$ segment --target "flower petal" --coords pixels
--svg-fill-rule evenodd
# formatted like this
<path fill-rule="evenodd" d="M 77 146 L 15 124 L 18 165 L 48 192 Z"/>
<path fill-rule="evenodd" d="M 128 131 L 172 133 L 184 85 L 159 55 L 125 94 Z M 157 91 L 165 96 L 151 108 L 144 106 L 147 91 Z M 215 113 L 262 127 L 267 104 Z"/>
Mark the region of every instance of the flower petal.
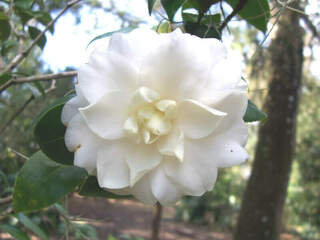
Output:
<path fill-rule="evenodd" d="M 90 58 L 88 63 L 80 67 L 78 72 L 78 79 L 79 85 L 85 97 L 91 104 L 96 102 L 109 91 L 118 90 L 123 90 L 123 91 L 136 88 L 138 80 L 138 69 L 130 63 L 128 59 L 114 52 L 106 51 L 98 51 L 93 52 Z"/>
<path fill-rule="evenodd" d="M 167 206 L 173 205 L 180 199 L 183 194 L 181 190 L 174 184 L 171 181 L 165 174 L 163 167 L 161 165 L 155 169 L 150 175 L 152 192 L 155 197 L 162 205 Z"/>
<path fill-rule="evenodd" d="M 185 194 L 189 195 L 198 196 L 202 195 L 206 191 L 210 191 L 213 187 L 217 177 L 217 167 L 212 156 L 208 153 L 208 149 L 203 147 L 199 144 L 194 144 L 201 140 L 197 140 L 185 139 L 185 160 L 181 163 L 177 161 L 172 158 L 168 158 L 164 161 L 164 165 L 165 171 L 169 178 L 182 189 Z"/>
<path fill-rule="evenodd" d="M 162 39 L 161 43 L 156 47 L 147 55 L 142 63 L 140 78 L 143 85 L 152 89 L 153 89 L 162 95 L 165 99 L 180 100 L 187 98 L 192 98 L 195 90 L 196 86 L 204 84 L 207 80 L 208 74 L 214 65 L 226 56 L 226 51 L 222 44 L 218 40 L 212 39 L 208 39 L 204 40 L 188 34 L 183 34 L 177 30 L 171 33 L 159 35 Z"/>
<path fill-rule="evenodd" d="M 187 137 L 197 139 L 205 137 L 211 134 L 218 125 L 222 119 L 226 116 L 226 113 L 209 107 L 196 101 L 192 100 L 185 100 L 178 104 L 178 124 L 180 128 Z"/>
<path fill-rule="evenodd" d="M 128 115 L 129 95 L 127 92 L 119 91 L 113 91 L 109 92 L 99 99 L 99 101 L 84 108 L 81 108 L 80 111 L 87 123 L 90 129 L 96 134 L 101 137 L 105 139 L 112 140 L 121 138 L 123 135 L 123 126 Z"/>
<path fill-rule="evenodd" d="M 154 145 L 147 145 L 143 144 L 135 145 L 135 144 L 130 146 L 130 153 L 126 158 L 126 160 L 130 170 L 130 186 L 132 186 L 148 172 L 155 168 L 160 162 L 162 157 L 159 153 Z"/>
<path fill-rule="evenodd" d="M 64 106 L 62 110 L 61 119 L 62 123 L 67 126 L 71 119 L 78 113 L 79 113 L 79 108 L 87 106 L 88 104 L 87 100 L 84 98 L 81 92 L 78 87 L 78 85 L 75 85 L 75 90 L 76 88 L 77 95 L 69 100 Z"/>
<path fill-rule="evenodd" d="M 109 50 L 117 53 L 125 57 L 138 67 L 140 67 L 141 62 L 146 55 L 153 49 L 157 46 L 156 45 L 160 40 L 157 33 L 155 31 L 145 28 L 139 28 L 134 30 L 129 33 L 123 34 L 125 33 L 116 33 L 111 36 L 109 44 Z"/>
<path fill-rule="evenodd" d="M 84 168 L 88 171 L 89 174 L 93 174 L 96 170 L 97 154 L 97 150 L 101 145 L 103 143 L 103 139 L 100 138 L 92 133 L 92 132 L 87 126 L 82 116 L 78 112 L 71 120 L 68 125 L 65 135 L 65 144 L 69 151 L 75 152 L 74 161 L 74 165 Z"/>
<path fill-rule="evenodd" d="M 100 148 L 99 147 L 97 166 L 97 174 L 98 182 L 101 188 L 118 189 L 124 188 L 129 186 L 130 182 L 129 175 L 129 169 L 125 159 L 128 154 L 127 151 L 127 146 L 126 142 L 122 140 L 116 141 L 109 141 Z"/>
<path fill-rule="evenodd" d="M 157 142 L 157 146 L 160 153 L 164 155 L 169 156 L 175 157 L 179 159 L 182 163 L 184 156 L 184 135 L 182 131 L 181 131 L 175 126 L 169 134 L 160 138 Z"/>
<path fill-rule="evenodd" d="M 157 201 L 157 200 L 154 196 L 151 190 L 150 179 L 149 174 L 147 174 L 141 178 L 131 189 L 131 194 L 136 198 L 142 202 L 149 205 L 154 205 Z"/>

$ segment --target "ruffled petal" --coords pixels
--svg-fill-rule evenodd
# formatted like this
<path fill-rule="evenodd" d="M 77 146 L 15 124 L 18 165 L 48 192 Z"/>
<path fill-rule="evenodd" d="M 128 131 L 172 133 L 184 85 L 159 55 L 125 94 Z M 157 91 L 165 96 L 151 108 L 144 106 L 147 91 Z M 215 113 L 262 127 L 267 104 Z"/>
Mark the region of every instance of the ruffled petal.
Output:
<path fill-rule="evenodd" d="M 157 142 L 157 146 L 160 153 L 164 155 L 169 156 L 175 157 L 181 161 L 182 163 L 184 156 L 184 136 L 183 132 L 179 130 L 180 129 L 176 126 L 175 126 L 168 135 L 161 137 Z"/>
<path fill-rule="evenodd" d="M 169 158 L 164 161 L 164 165 L 165 171 L 169 178 L 182 189 L 185 194 L 195 196 L 201 196 L 204 192 L 212 190 L 217 177 L 217 167 L 212 155 L 208 151 L 208 149 L 206 149 L 199 144 L 194 144 L 200 140 L 185 139 L 185 160 L 181 163 L 171 158 Z"/>
<path fill-rule="evenodd" d="M 161 164 L 160 166 L 155 169 L 150 175 L 151 181 L 152 192 L 155 197 L 158 201 L 160 203 L 165 206 L 168 206 L 173 205 L 181 198 L 183 194 L 181 190 L 166 176 L 163 168 Z"/>
<path fill-rule="evenodd" d="M 109 44 L 109 51 L 113 51 L 127 58 L 133 64 L 139 67 L 144 58 L 151 50 L 155 48 L 160 41 L 160 39 L 155 31 L 149 29 L 143 28 L 138 28 L 127 34 L 121 33 L 116 33 L 111 36 Z"/>
<path fill-rule="evenodd" d="M 121 138 L 123 135 L 123 126 L 128 115 L 128 106 L 130 101 L 130 97 L 127 92 L 119 91 L 113 91 L 109 92 L 99 99 L 99 101 L 84 108 L 81 108 L 80 111 L 87 123 L 90 129 L 96 134 L 101 137 L 105 139 L 112 140 Z"/>
<path fill-rule="evenodd" d="M 77 94 L 77 95 L 69 100 L 64 106 L 62 110 L 61 119 L 62 123 L 67 126 L 71 119 L 78 113 L 79 113 L 79 108 L 87 106 L 88 104 L 87 100 L 84 98 L 81 92 L 78 87 L 78 85 L 75 86 L 75 87 Z"/>
<path fill-rule="evenodd" d="M 160 162 L 162 158 L 162 157 L 157 150 L 156 146 L 150 145 L 141 144 L 137 145 L 131 145 L 130 152 L 126 158 L 126 160 L 130 170 L 130 185 L 132 186 L 148 172 L 155 168 Z"/>
<path fill-rule="evenodd" d="M 185 100 L 178 104 L 178 123 L 179 127 L 182 131 L 187 137 L 197 139 L 205 137 L 211 134 L 221 121 L 226 115 L 226 113 L 209 107 L 205 105 L 193 100 Z"/>
<path fill-rule="evenodd" d="M 65 143 L 68 150 L 75 153 L 74 160 L 74 165 L 84 168 L 91 174 L 95 172 L 96 168 L 97 156 L 97 152 L 99 148 L 103 142 L 103 140 L 94 134 L 87 126 L 82 116 L 78 112 L 71 120 L 68 125 L 65 135 Z"/>
<path fill-rule="evenodd" d="M 155 90 L 167 99 L 180 100 L 187 98 L 192 98 L 196 87 L 206 83 L 209 73 L 213 66 L 226 56 L 226 51 L 222 44 L 218 40 L 212 39 L 208 39 L 204 40 L 188 34 L 182 34 L 180 30 L 177 30 L 168 34 L 162 34 L 158 37 L 162 38 L 161 44 L 148 54 L 142 63 L 141 72 L 141 83 L 145 86 Z"/>
<path fill-rule="evenodd" d="M 130 186 L 129 168 L 125 160 L 126 156 L 128 155 L 127 150 L 128 145 L 125 141 L 119 140 L 117 141 L 110 141 L 99 148 L 97 166 L 97 174 L 98 182 L 101 188 L 118 189 L 124 188 Z"/>
<path fill-rule="evenodd" d="M 122 56 L 114 52 L 106 51 L 94 51 L 91 56 L 88 63 L 80 67 L 78 73 L 78 79 L 79 85 L 85 97 L 91 104 L 96 102 L 109 91 L 120 90 L 124 91 L 129 90 L 135 89 L 137 87 L 138 79 L 138 70 L 129 60 Z"/>
<path fill-rule="evenodd" d="M 137 199 L 146 204 L 150 205 L 154 205 L 157 201 L 157 200 L 154 196 L 151 189 L 150 180 L 149 174 L 147 174 L 139 180 L 131 189 L 131 194 Z"/>

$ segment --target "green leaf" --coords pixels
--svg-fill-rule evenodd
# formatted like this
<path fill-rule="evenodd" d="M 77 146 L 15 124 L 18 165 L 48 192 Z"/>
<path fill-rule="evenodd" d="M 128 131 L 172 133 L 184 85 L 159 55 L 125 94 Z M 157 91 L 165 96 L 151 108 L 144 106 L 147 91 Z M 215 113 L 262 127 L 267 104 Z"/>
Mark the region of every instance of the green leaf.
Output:
<path fill-rule="evenodd" d="M 14 188 L 13 205 L 15 212 L 28 212 L 43 209 L 58 201 L 69 193 L 73 191 L 76 187 L 84 182 L 88 175 L 84 169 L 74 166 L 62 165 L 51 160 L 40 151 L 30 157 L 30 159 L 24 164 L 17 177 Z"/>
<path fill-rule="evenodd" d="M 21 240 L 30 240 L 30 239 L 27 234 L 22 231 L 18 228 L 14 226 L 5 224 L 1 225 L 0 224 L 0 229 L 1 229 L 6 232 L 10 234 L 14 239 Z"/>
<path fill-rule="evenodd" d="M 90 41 L 87 46 L 87 48 L 88 48 L 90 44 L 97 40 L 102 39 L 108 37 L 110 37 L 112 34 L 120 32 L 122 33 L 126 33 L 130 32 L 136 28 L 137 27 L 126 27 L 128 28 L 123 28 L 119 30 L 114 31 L 105 33 L 97 36 Z"/>
<path fill-rule="evenodd" d="M 57 162 L 64 164 L 73 165 L 74 154 L 68 151 L 65 145 L 64 138 L 66 127 L 62 124 L 61 119 L 61 114 L 64 104 L 74 96 L 72 94 L 59 99 L 50 105 L 37 116 L 34 125 L 34 130 L 33 130 L 35 138 L 39 145 L 42 151 L 51 159 Z"/>
<path fill-rule="evenodd" d="M 0 76 L 0 86 L 4 84 L 9 80 L 11 79 L 11 74 L 7 73 Z"/>
<path fill-rule="evenodd" d="M 28 229 L 38 236 L 41 240 L 48 240 L 48 237 L 42 229 L 33 222 L 30 218 L 25 215 L 21 213 L 19 213 L 18 216 L 19 221 L 24 225 L 24 227 Z"/>
<path fill-rule="evenodd" d="M 28 9 L 32 6 L 34 0 L 14 0 L 14 5 L 21 8 Z"/>
<path fill-rule="evenodd" d="M 1 50 L 1 54 L 4 58 L 9 52 L 14 52 L 18 47 L 18 43 L 16 41 L 12 40 L 8 39 L 10 40 L 8 40 L 3 43 L 2 42 Z"/>
<path fill-rule="evenodd" d="M 249 100 L 248 99 L 248 104 L 246 112 L 243 118 L 244 121 L 247 122 L 262 121 L 266 119 L 267 118 L 267 114 L 258 109 L 258 108 L 254 103 Z"/>
<path fill-rule="evenodd" d="M 161 0 L 161 3 L 167 14 L 170 21 L 172 22 L 175 15 L 177 11 L 181 6 L 184 2 L 184 0 Z"/>
<path fill-rule="evenodd" d="M 29 26 L 28 29 L 28 30 L 30 37 L 34 40 L 41 32 L 40 30 L 34 27 Z M 37 42 L 36 44 L 42 49 L 43 49 L 46 43 L 46 38 L 44 34 Z"/>
<path fill-rule="evenodd" d="M 21 7 L 15 6 L 15 10 L 16 14 L 20 17 L 21 20 L 23 25 L 25 25 L 28 21 L 34 17 L 32 12 L 29 10 Z"/>
<path fill-rule="evenodd" d="M 267 24 L 270 17 L 270 10 L 268 0 L 248 0 L 246 4 L 242 10 L 237 14 L 255 27 L 263 32 L 266 32 L 267 28 Z M 226 0 L 226 2 L 232 6 L 234 8 L 236 7 L 239 1 L 240 0 Z"/>
<path fill-rule="evenodd" d="M 156 1 L 157 0 L 148 0 L 148 9 L 150 16 L 152 13 L 153 7 Z"/>
<path fill-rule="evenodd" d="M 197 36 L 203 38 L 215 38 L 220 40 L 221 39 L 221 35 L 218 30 L 218 26 L 221 20 L 221 15 L 219 14 L 209 15 L 205 15 L 202 19 L 199 25 L 198 20 L 198 15 L 187 13 L 183 13 L 184 25 L 185 30 L 186 32 Z"/>
<path fill-rule="evenodd" d="M 88 197 L 100 197 L 118 199 L 127 199 L 132 197 L 129 195 L 117 195 L 107 191 L 101 188 L 100 187 L 98 183 L 97 178 L 94 176 L 89 176 L 82 186 L 79 192 L 80 195 Z"/>
<path fill-rule="evenodd" d="M 48 12 L 44 11 L 37 11 L 33 12 L 35 17 L 39 22 L 45 26 L 49 23 L 52 19 L 51 15 Z M 54 31 L 54 25 L 52 25 L 49 29 L 49 30 L 52 34 Z"/>
<path fill-rule="evenodd" d="M 172 28 L 171 27 L 170 22 L 166 21 L 162 23 L 156 28 L 158 29 L 156 29 L 158 33 L 168 33 L 172 32 Z"/>
<path fill-rule="evenodd" d="M 0 12 L 0 40 L 3 41 L 7 40 L 9 38 L 11 30 L 11 28 L 10 26 L 8 17 L 2 12 Z"/>

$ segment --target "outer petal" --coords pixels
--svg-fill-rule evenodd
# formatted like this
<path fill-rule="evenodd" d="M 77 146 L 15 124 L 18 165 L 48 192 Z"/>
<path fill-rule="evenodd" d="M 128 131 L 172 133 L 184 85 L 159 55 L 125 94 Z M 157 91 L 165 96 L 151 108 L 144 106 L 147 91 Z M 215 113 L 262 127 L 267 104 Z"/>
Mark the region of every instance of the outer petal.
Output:
<path fill-rule="evenodd" d="M 85 97 L 91 104 L 96 102 L 109 91 L 116 90 L 124 90 L 133 89 L 137 86 L 138 76 L 138 70 L 135 66 L 130 63 L 128 59 L 114 52 L 97 50 L 90 56 L 89 63 L 80 67 L 78 75 L 78 79 L 79 85 Z"/>
<path fill-rule="evenodd" d="M 139 144 L 141 145 L 137 145 L 131 146 L 130 154 L 126 157 L 126 160 L 130 170 L 130 185 L 132 186 L 148 172 L 155 168 L 160 162 L 162 158 L 162 157 L 157 150 L 156 146 L 152 145 L 151 145 Z"/>
<path fill-rule="evenodd" d="M 161 165 L 155 169 L 150 175 L 151 181 L 152 192 L 156 199 L 163 205 L 167 206 L 175 204 L 182 196 L 183 194 L 181 190 L 179 189 L 177 185 L 173 184 L 173 182 L 166 176 L 162 165 Z"/>
<path fill-rule="evenodd" d="M 227 113 L 227 115 L 215 130 L 213 135 L 218 138 L 225 139 L 229 139 L 237 142 L 241 145 L 244 146 L 246 143 L 248 135 L 248 129 L 246 125 L 243 120 L 243 117 L 246 111 L 248 100 L 246 93 L 243 91 L 231 91 L 223 97 L 217 101 L 212 103 L 211 106 L 214 108 Z"/>
<path fill-rule="evenodd" d="M 196 87 L 205 84 L 210 70 L 214 65 L 226 56 L 226 52 L 223 46 L 218 40 L 210 39 L 204 40 L 188 34 L 183 34 L 177 30 L 172 33 L 159 35 L 162 39 L 160 46 L 156 47 L 143 61 L 141 69 L 141 81 L 143 85 L 155 90 L 167 99 L 180 100 L 187 98 L 192 98 Z"/>
<path fill-rule="evenodd" d="M 151 190 L 150 179 L 150 178 L 149 174 L 147 174 L 137 182 L 131 189 L 131 194 L 136 198 L 142 202 L 149 205 L 154 205 L 157 201 L 157 200 L 154 196 Z"/>
<path fill-rule="evenodd" d="M 82 116 L 78 112 L 72 119 L 69 123 L 66 131 L 65 138 L 65 143 L 68 150 L 75 153 L 74 161 L 74 165 L 85 168 L 89 174 L 93 174 L 96 169 L 97 155 L 97 151 L 103 143 L 103 139 L 100 138 L 92 133 L 90 129 L 87 126 Z"/>
<path fill-rule="evenodd" d="M 63 124 L 67 126 L 71 119 L 78 113 L 79 113 L 79 108 L 87 106 L 88 104 L 87 100 L 84 98 L 81 92 L 78 87 L 78 85 L 75 86 L 75 87 L 77 94 L 77 96 L 76 96 L 71 99 L 64 105 L 61 116 L 61 120 Z"/>
<path fill-rule="evenodd" d="M 130 182 L 129 174 L 129 169 L 125 159 L 128 154 L 127 149 L 127 145 L 125 141 L 117 140 L 119 141 L 109 141 L 100 148 L 98 153 L 97 170 L 97 176 L 100 187 L 104 188 L 115 189 L 119 189 L 124 188 L 129 186 Z"/>
<path fill-rule="evenodd" d="M 160 39 L 158 35 L 155 31 L 149 29 L 143 28 L 138 28 L 127 34 L 121 33 L 116 33 L 111 36 L 109 44 L 109 51 L 113 51 L 123 56 L 132 62 L 131 63 L 140 68 L 140 65 L 145 56 L 160 43 Z"/>
<path fill-rule="evenodd" d="M 164 162 L 164 166 L 166 173 L 172 181 L 182 189 L 185 194 L 189 195 L 198 196 L 202 195 L 206 191 L 210 191 L 213 187 L 217 177 L 217 167 L 212 157 L 208 151 L 203 151 L 200 145 L 193 144 L 200 140 L 191 140 L 185 139 L 185 160 L 181 163 L 173 159 L 168 159 Z"/>
<path fill-rule="evenodd" d="M 123 125 L 125 121 L 128 116 L 128 108 L 130 96 L 127 92 L 119 91 L 113 91 L 109 92 L 99 99 L 99 101 L 84 108 L 81 108 L 80 111 L 87 123 L 90 129 L 96 134 L 101 137 L 105 139 L 112 140 L 121 138 L 123 135 Z"/>
<path fill-rule="evenodd" d="M 187 137 L 196 139 L 205 137 L 211 134 L 221 121 L 226 115 L 224 112 L 211 108 L 193 100 L 183 100 L 178 106 L 178 123 L 179 127 Z"/>

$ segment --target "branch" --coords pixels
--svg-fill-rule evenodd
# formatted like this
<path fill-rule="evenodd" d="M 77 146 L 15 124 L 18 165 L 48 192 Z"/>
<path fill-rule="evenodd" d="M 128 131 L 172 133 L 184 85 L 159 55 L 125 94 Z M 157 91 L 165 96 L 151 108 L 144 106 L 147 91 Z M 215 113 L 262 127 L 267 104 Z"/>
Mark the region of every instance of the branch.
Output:
<path fill-rule="evenodd" d="M 0 199 L 0 206 L 2 204 L 6 204 L 12 201 L 13 197 L 11 196 L 10 196 Z"/>
<path fill-rule="evenodd" d="M 29 99 L 18 109 L 4 125 L 0 130 L 0 135 L 4 133 L 4 132 L 13 122 L 24 110 L 35 98 L 34 94 L 33 96 L 32 94 Z M 52 86 L 44 92 L 46 93 L 50 93 L 49 92 L 55 89 L 54 85 Z"/>
<path fill-rule="evenodd" d="M 317 28 L 312 22 L 307 15 L 301 15 L 301 17 L 304 21 L 305 23 L 312 33 L 313 37 L 319 38 L 317 39 L 320 40 L 320 33 Z"/>
<path fill-rule="evenodd" d="M 224 21 L 220 27 L 219 30 L 221 33 L 222 31 L 227 25 L 233 17 L 239 13 L 246 4 L 248 0 L 239 0 L 238 4 L 237 5 L 233 10 L 229 16 L 228 14 L 228 16 Z"/>
<path fill-rule="evenodd" d="M 59 13 L 56 17 L 47 24 L 45 28 L 34 40 L 27 49 L 20 54 L 15 57 L 2 71 L 0 74 L 1 75 L 2 75 L 11 71 L 21 63 L 30 53 L 33 48 L 37 43 L 40 39 L 46 32 L 69 8 L 83 0 L 72 0 L 74 1 L 70 1 Z"/>
<path fill-rule="evenodd" d="M 46 74 L 38 76 L 25 77 L 19 78 L 13 78 L 7 81 L 4 85 L 0 86 L 0 94 L 6 89 L 12 85 L 34 82 L 39 81 L 47 81 L 55 79 L 61 79 L 71 77 L 73 77 L 77 75 L 77 72 L 75 71 L 66 71 L 68 72 L 63 72 L 55 74 Z"/>

